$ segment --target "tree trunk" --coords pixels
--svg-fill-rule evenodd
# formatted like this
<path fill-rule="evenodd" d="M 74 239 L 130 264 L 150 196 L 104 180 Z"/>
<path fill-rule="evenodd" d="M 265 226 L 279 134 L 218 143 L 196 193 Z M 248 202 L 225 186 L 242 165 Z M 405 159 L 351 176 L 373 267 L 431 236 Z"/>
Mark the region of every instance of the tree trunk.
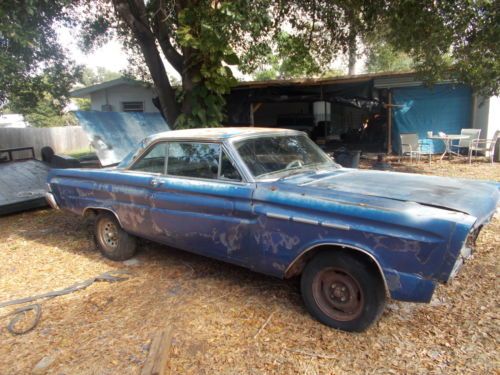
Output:
<path fill-rule="evenodd" d="M 179 105 L 176 100 L 175 95 L 175 90 L 171 85 L 167 74 L 156 45 L 156 39 L 147 22 L 145 6 L 142 0 L 131 1 L 123 0 L 113 0 L 113 4 L 116 12 L 119 16 L 130 28 L 139 45 L 158 93 L 161 108 L 169 126 L 173 129 L 176 121 L 180 113 Z"/>
<path fill-rule="evenodd" d="M 349 36 L 348 45 L 348 74 L 350 75 L 354 75 L 355 73 L 355 68 L 357 57 L 357 56 L 356 33 L 351 29 Z"/>

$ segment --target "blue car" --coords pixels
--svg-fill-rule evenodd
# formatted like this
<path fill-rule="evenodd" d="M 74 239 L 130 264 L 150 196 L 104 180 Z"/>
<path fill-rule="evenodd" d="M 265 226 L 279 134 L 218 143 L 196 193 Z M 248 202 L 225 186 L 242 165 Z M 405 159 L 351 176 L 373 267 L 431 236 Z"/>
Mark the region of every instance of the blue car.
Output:
<path fill-rule="evenodd" d="M 290 130 L 258 128 L 218 128 L 171 131 L 148 137 L 116 167 L 101 169 L 54 169 L 49 174 L 47 199 L 51 205 L 77 214 L 95 216 L 95 236 L 99 249 L 106 258 L 119 261 L 132 257 L 136 251 L 136 236 L 248 268 L 254 271 L 286 279 L 300 276 L 303 300 L 308 311 L 323 324 L 346 331 L 363 331 L 379 318 L 388 297 L 402 301 L 429 302 L 438 283 L 447 283 L 470 255 L 479 232 L 495 213 L 499 197 L 498 187 L 491 183 L 421 175 L 341 168 L 303 133 Z"/>

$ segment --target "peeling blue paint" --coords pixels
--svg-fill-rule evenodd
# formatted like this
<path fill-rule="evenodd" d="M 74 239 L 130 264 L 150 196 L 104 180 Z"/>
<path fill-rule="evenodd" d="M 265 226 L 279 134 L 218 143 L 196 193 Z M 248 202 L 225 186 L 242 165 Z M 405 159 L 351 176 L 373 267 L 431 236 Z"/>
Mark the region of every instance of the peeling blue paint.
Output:
<path fill-rule="evenodd" d="M 382 270 L 388 290 L 393 298 L 407 301 L 428 302 L 438 282 L 446 282 L 471 231 L 485 224 L 495 212 L 499 197 L 498 188 L 490 184 L 413 175 L 340 169 L 335 168 L 315 173 L 301 174 L 285 180 L 264 182 L 252 181 L 237 183 L 219 180 L 203 180 L 161 176 L 159 185 L 151 185 L 151 180 L 159 177 L 120 168 L 97 170 L 53 170 L 48 178 L 58 204 L 62 208 L 81 215 L 86 208 L 105 208 L 115 213 L 124 229 L 133 234 L 175 247 L 241 265 L 259 272 L 279 277 L 286 277 L 288 271 L 301 255 L 319 246 L 330 245 L 363 252 L 372 258 Z M 230 135 L 217 139 L 231 149 Z"/>

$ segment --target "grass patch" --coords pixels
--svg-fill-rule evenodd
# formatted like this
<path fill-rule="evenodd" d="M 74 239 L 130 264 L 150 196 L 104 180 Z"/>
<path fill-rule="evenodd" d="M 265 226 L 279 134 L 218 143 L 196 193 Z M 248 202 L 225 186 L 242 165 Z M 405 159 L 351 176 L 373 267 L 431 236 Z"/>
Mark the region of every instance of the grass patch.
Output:
<path fill-rule="evenodd" d="M 96 157 L 96 154 L 94 150 L 90 148 L 85 148 L 81 149 L 75 150 L 69 153 L 66 154 L 77 159 L 83 159 Z"/>

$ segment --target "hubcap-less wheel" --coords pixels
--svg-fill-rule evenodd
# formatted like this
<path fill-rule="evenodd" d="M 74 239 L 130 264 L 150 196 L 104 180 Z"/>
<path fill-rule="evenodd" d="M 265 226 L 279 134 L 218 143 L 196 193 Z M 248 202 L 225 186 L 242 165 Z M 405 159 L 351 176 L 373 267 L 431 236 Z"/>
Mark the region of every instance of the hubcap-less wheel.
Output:
<path fill-rule="evenodd" d="M 136 249 L 136 243 L 135 238 L 122 229 L 117 219 L 113 214 L 106 212 L 100 212 L 97 216 L 94 229 L 95 238 L 99 249 L 104 256 L 112 260 L 119 261 L 127 260 L 134 256 Z"/>
<path fill-rule="evenodd" d="M 118 245 L 118 229 L 115 223 L 108 219 L 104 219 L 99 222 L 99 226 L 98 231 L 100 237 L 101 243 L 110 248 L 115 249 Z"/>
<path fill-rule="evenodd" d="M 361 288 L 358 282 L 350 275 L 346 272 L 335 268 L 326 268 L 316 274 L 313 281 L 312 289 L 314 300 L 322 311 L 331 318 L 340 321 L 350 321 L 357 318 L 362 312 L 364 301 L 364 296 Z"/>

